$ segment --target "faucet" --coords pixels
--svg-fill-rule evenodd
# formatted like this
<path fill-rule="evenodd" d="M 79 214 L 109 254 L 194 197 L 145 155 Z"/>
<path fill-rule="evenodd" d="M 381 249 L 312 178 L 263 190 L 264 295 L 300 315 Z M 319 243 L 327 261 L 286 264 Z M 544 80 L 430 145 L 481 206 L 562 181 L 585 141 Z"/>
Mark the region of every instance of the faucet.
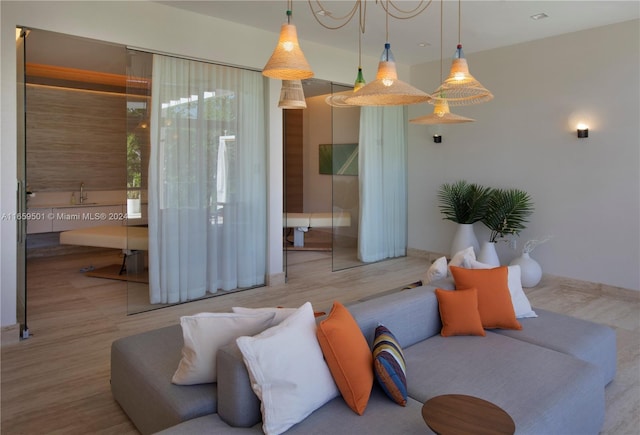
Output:
<path fill-rule="evenodd" d="M 81 182 L 80 189 L 80 196 L 79 200 L 80 204 L 84 204 L 83 203 L 87 198 L 87 197 L 84 193 L 84 182 Z"/>

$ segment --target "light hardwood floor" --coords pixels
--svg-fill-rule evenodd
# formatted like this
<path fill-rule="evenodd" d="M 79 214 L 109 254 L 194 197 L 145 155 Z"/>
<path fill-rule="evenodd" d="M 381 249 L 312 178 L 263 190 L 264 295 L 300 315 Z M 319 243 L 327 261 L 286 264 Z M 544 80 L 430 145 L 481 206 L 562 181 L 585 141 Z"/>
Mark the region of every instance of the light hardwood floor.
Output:
<path fill-rule="evenodd" d="M 114 339 L 178 322 L 179 316 L 204 311 L 227 311 L 233 306 L 298 306 L 309 300 L 316 310 L 328 310 L 335 299 L 347 303 L 419 280 L 426 267 L 427 259 L 413 256 L 331 273 L 331 260 L 327 253 L 301 252 L 290 258 L 289 279 L 287 284 L 236 293 L 131 316 L 126 315 L 127 294 L 126 284 L 117 281 L 85 277 L 78 271 L 90 261 L 96 267 L 113 263 L 117 253 L 108 252 L 103 254 L 75 255 L 30 259 L 28 288 L 29 322 L 32 337 L 19 343 L 3 346 L 1 358 L 1 434 L 136 434 L 136 430 L 112 398 L 109 387 L 110 345 Z M 640 305 L 636 292 L 620 292 L 593 285 L 545 276 L 541 285 L 526 291 L 533 305 L 610 325 L 616 329 L 618 336 L 618 375 L 606 390 L 607 409 L 603 434 L 637 434 L 640 426 Z"/>

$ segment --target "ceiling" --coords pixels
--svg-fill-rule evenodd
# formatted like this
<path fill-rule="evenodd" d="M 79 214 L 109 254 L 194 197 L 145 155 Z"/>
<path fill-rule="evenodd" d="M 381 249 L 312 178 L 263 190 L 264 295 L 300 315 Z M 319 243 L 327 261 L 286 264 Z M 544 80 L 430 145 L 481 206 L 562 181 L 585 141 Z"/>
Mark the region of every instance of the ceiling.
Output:
<path fill-rule="evenodd" d="M 461 39 L 465 53 L 471 53 L 639 18 L 640 14 L 640 3 L 636 0 L 608 1 L 539 1 L 503 0 L 490 1 L 466 0 L 460 3 L 461 29 Z M 440 0 L 428 1 L 428 8 L 415 18 L 402 20 L 389 17 L 389 40 L 397 63 L 412 65 L 440 59 Z M 279 31 L 280 24 L 286 21 L 287 2 L 283 0 L 241 1 L 184 1 L 157 1 L 163 4 L 275 32 Z M 327 15 L 338 17 L 346 15 L 355 5 L 355 0 L 294 0 L 292 10 L 292 22 L 296 25 L 303 50 L 306 40 L 358 52 L 358 13 L 350 23 L 338 30 L 327 30 L 317 22 L 310 8 L 311 3 L 317 11 L 319 2 L 328 11 Z M 362 50 L 364 54 L 379 58 L 385 42 L 385 13 L 380 1 L 366 0 L 365 32 L 362 41 Z M 443 5 L 443 43 L 444 57 L 449 58 L 453 53 L 458 40 L 458 0 L 444 0 Z M 392 0 L 393 4 L 404 10 L 413 9 L 422 2 L 413 0 Z M 533 20 L 531 15 L 545 13 L 548 18 Z M 328 21 L 325 17 L 324 22 L 336 25 L 339 21 Z"/>
<path fill-rule="evenodd" d="M 614 23 L 640 18 L 640 4 L 637 0 L 615 1 L 539 1 L 501 0 L 492 1 L 464 0 L 461 4 L 461 38 L 466 54 Z M 122 54 L 122 46 L 51 32 L 33 31 L 28 41 L 28 62 L 120 74 L 124 71 L 126 58 Z M 440 59 L 440 1 L 434 0 L 419 16 L 407 20 L 389 19 L 389 39 L 396 62 L 411 65 Z M 185 1 L 156 1 L 163 4 L 275 32 L 286 19 L 287 2 L 283 0 Z M 293 0 L 293 22 L 297 27 L 303 50 L 306 40 L 356 52 L 358 48 L 357 16 L 340 30 L 326 30 L 314 18 L 307 0 Z M 381 54 L 385 38 L 385 14 L 380 1 L 366 0 L 365 32 L 362 39 L 363 53 L 377 58 Z M 458 41 L 458 0 L 443 0 L 443 57 L 450 58 Z M 355 5 L 355 0 L 319 0 L 332 16 L 343 16 Z M 309 96 L 328 93 L 327 82 L 311 79 L 304 81 L 305 95 Z M 406 10 L 414 9 L 421 2 L 412 0 L 393 0 L 393 3 Z M 529 16 L 545 12 L 549 18 L 534 20 Z M 318 0 L 312 0 L 312 4 L 318 5 Z"/>

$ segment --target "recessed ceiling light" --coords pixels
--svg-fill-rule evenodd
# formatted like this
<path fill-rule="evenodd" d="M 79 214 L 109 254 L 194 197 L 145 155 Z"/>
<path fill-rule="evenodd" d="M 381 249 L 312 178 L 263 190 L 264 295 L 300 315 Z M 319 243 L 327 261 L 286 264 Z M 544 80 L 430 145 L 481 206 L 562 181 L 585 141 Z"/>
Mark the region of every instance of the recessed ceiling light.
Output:
<path fill-rule="evenodd" d="M 537 13 L 539 14 L 535 14 L 529 17 L 534 20 L 539 20 L 543 19 L 548 18 L 548 15 L 545 13 Z"/>

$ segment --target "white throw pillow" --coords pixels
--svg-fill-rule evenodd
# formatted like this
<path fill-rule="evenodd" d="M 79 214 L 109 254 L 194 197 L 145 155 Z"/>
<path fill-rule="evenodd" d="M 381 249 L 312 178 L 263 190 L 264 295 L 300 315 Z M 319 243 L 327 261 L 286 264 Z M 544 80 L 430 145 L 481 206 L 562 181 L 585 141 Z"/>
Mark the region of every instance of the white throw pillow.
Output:
<path fill-rule="evenodd" d="M 521 282 L 521 269 L 519 265 L 514 265 L 512 266 L 508 266 L 508 286 L 510 291 L 515 313 L 517 318 L 525 318 L 538 317 L 538 315 L 533 311 L 529 301 L 523 290 Z"/>
<path fill-rule="evenodd" d="M 298 310 L 297 308 L 282 308 L 270 307 L 256 308 L 236 307 L 232 307 L 232 311 L 235 313 L 249 314 L 262 313 L 274 313 L 275 315 L 271 324 L 272 327 L 280 323 L 285 319 Z"/>
<path fill-rule="evenodd" d="M 517 318 L 525 318 L 538 317 L 536 313 L 532 310 L 530 303 L 523 290 L 521 282 L 521 270 L 519 265 L 515 265 L 511 266 L 508 266 L 508 285 L 515 313 Z M 489 269 L 494 268 L 494 266 L 483 263 L 474 260 L 470 262 L 470 269 Z"/>
<path fill-rule="evenodd" d="M 424 286 L 432 282 L 445 278 L 447 275 L 447 262 L 446 257 L 442 256 L 434 261 L 430 266 L 425 274 L 422 279 L 422 285 Z"/>
<path fill-rule="evenodd" d="M 449 262 L 448 267 L 453 266 L 465 268 L 471 268 L 471 262 L 476 260 L 475 251 L 474 253 L 473 247 L 469 247 L 456 253 Z M 450 275 L 449 269 L 447 269 L 449 274 Z"/>
<path fill-rule="evenodd" d="M 240 336 L 256 334 L 270 327 L 275 315 L 272 311 L 271 313 L 238 314 L 234 313 L 201 313 L 191 316 L 182 316 L 180 320 L 183 336 L 182 358 L 172 379 L 172 383 L 180 385 L 190 385 L 215 382 L 217 380 L 216 355 L 219 348 L 232 342 Z"/>
<path fill-rule="evenodd" d="M 315 410 L 340 394 L 325 361 L 316 336 L 316 324 L 311 304 L 307 302 L 279 324 L 253 337 L 240 337 L 236 341 L 248 370 L 253 390 L 261 401 L 261 408 L 263 419 L 263 431 L 268 435 L 282 433 L 305 418 Z"/>

